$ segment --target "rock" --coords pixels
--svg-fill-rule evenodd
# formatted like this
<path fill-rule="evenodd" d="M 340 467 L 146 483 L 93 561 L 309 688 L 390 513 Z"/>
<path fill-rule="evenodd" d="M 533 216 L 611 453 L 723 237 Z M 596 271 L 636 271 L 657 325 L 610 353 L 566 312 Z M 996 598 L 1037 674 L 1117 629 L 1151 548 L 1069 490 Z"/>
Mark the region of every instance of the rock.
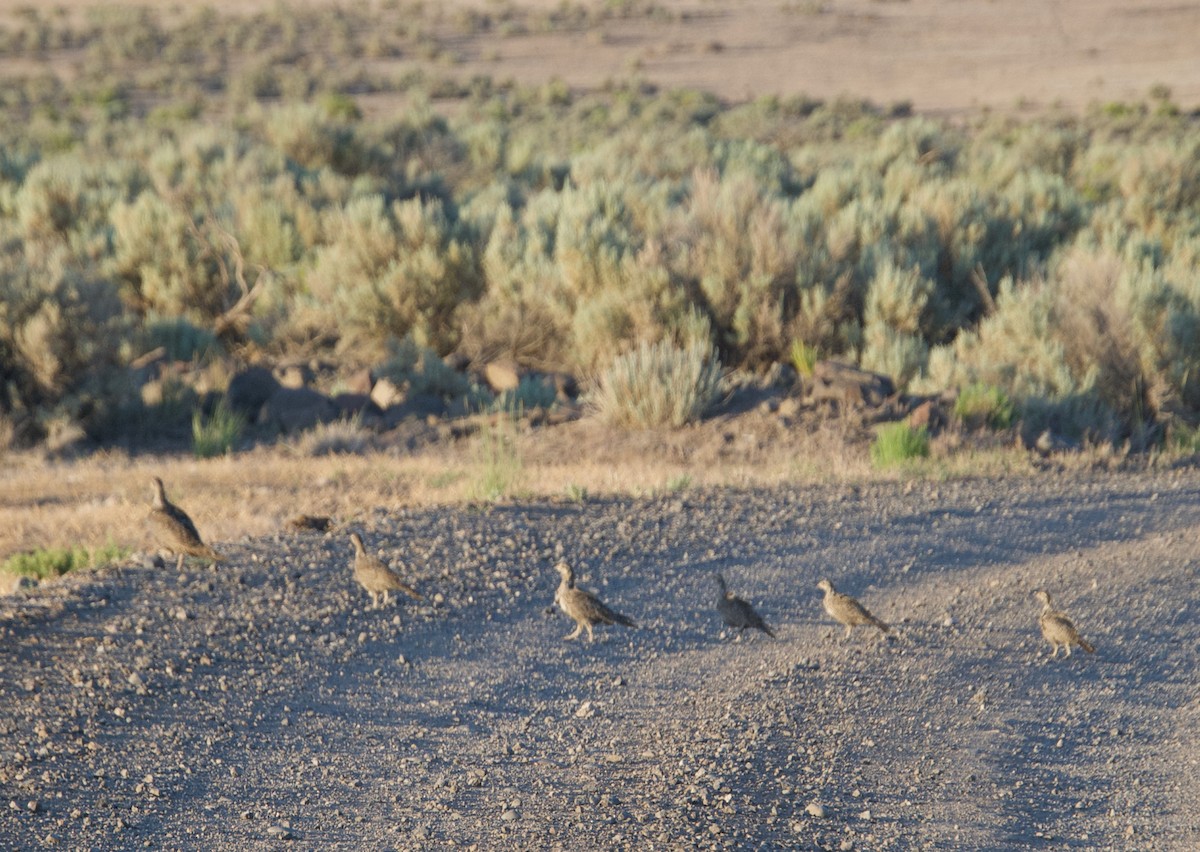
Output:
<path fill-rule="evenodd" d="M 358 394 L 369 396 L 373 386 L 373 378 L 368 368 L 362 368 L 353 372 L 345 378 L 344 383 L 345 392 L 349 394 Z"/>
<path fill-rule="evenodd" d="M 400 404 L 394 405 L 383 412 L 383 425 L 385 429 L 393 429 L 402 422 L 409 419 L 427 419 L 431 417 L 440 417 L 446 414 L 447 406 L 441 398 L 432 394 L 419 393 L 412 395 Z"/>
<path fill-rule="evenodd" d="M 925 428 L 931 434 L 936 434 L 944 428 L 948 421 L 947 416 L 935 400 L 926 400 L 916 407 L 906 418 L 906 423 L 913 429 Z"/>
<path fill-rule="evenodd" d="M 896 392 L 892 379 L 883 375 L 866 371 L 838 362 L 823 360 L 814 365 L 810 395 L 815 402 L 825 400 L 847 405 L 876 407 L 881 405 Z"/>
<path fill-rule="evenodd" d="M 811 816 L 818 819 L 823 819 L 826 815 L 826 811 L 823 805 L 816 801 L 809 803 L 806 807 L 806 812 Z"/>
<path fill-rule="evenodd" d="M 513 362 L 505 360 L 489 362 L 484 369 L 484 378 L 493 392 L 498 394 L 511 390 L 516 390 L 520 383 L 520 374 L 518 366 Z"/>
<path fill-rule="evenodd" d="M 519 815 L 515 810 L 508 808 L 502 812 L 500 819 L 504 822 L 509 823 L 517 821 L 519 819 Z"/>
<path fill-rule="evenodd" d="M 6 572 L 0 572 L 0 594 L 14 594 L 25 589 L 35 588 L 38 585 L 36 579 L 26 576 L 14 574 Z"/>
<path fill-rule="evenodd" d="M 230 380 L 225 396 L 227 404 L 231 410 L 241 413 L 251 418 L 255 417 L 280 386 L 270 371 L 262 367 L 250 367 L 237 374 Z"/>
<path fill-rule="evenodd" d="M 802 402 L 799 398 L 793 397 L 787 397 L 779 401 L 776 412 L 781 418 L 793 419 L 798 416 L 802 408 Z"/>
<path fill-rule="evenodd" d="M 403 402 L 405 398 L 405 392 L 391 380 L 385 377 L 377 380 L 370 391 L 370 398 L 379 409 L 386 412 L 389 408 Z"/>
<path fill-rule="evenodd" d="M 282 365 L 278 371 L 278 380 L 283 387 L 296 389 L 307 387 L 311 384 L 314 378 L 314 373 L 308 365 L 298 364 Z"/>
<path fill-rule="evenodd" d="M 336 419 L 337 409 L 332 400 L 317 391 L 307 388 L 295 388 L 279 387 L 263 407 L 259 419 L 262 423 L 285 433 L 296 433 Z"/>
<path fill-rule="evenodd" d="M 267 828 L 267 834 L 272 837 L 277 839 L 284 840 L 292 839 L 293 836 L 289 827 L 281 825 L 273 825 Z"/>
<path fill-rule="evenodd" d="M 365 421 L 371 418 L 382 418 L 383 410 L 379 408 L 367 393 L 348 393 L 344 392 L 333 396 L 332 401 L 338 410 L 340 418 L 358 416 Z"/>

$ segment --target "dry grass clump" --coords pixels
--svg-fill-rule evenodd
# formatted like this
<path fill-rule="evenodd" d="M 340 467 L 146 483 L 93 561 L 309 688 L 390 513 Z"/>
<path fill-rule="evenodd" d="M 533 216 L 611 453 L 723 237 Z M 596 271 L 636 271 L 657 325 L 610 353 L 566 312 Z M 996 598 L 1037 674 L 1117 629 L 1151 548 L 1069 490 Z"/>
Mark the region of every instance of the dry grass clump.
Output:
<path fill-rule="evenodd" d="M 643 344 L 637 349 L 616 358 L 608 370 L 598 377 L 590 402 L 602 419 L 615 425 L 633 428 L 678 427 L 699 419 L 718 397 L 721 388 L 722 368 L 716 351 L 698 342 L 681 349 L 667 340 L 656 344 Z"/>

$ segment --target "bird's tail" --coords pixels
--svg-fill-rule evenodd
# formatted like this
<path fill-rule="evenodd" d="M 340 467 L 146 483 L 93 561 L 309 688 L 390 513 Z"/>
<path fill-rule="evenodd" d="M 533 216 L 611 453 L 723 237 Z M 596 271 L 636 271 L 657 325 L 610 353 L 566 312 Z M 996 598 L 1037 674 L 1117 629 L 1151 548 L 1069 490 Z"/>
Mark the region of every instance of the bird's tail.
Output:
<path fill-rule="evenodd" d="M 892 629 L 889 625 L 873 615 L 871 617 L 871 623 L 885 634 L 891 633 Z"/>
<path fill-rule="evenodd" d="M 227 561 L 225 556 L 208 545 L 204 545 L 202 553 L 195 554 L 203 558 L 208 559 L 214 562 L 223 562 Z"/>
<path fill-rule="evenodd" d="M 635 628 L 637 626 L 633 620 L 626 616 L 613 612 L 613 621 L 618 624 L 628 627 Z"/>
<path fill-rule="evenodd" d="M 406 584 L 401 583 L 398 588 L 413 599 L 418 600 L 425 600 L 424 596 L 419 592 Z"/>
<path fill-rule="evenodd" d="M 773 630 L 768 626 L 764 624 L 762 628 L 763 632 L 764 632 L 769 636 L 774 639 L 778 638 Z"/>
<path fill-rule="evenodd" d="M 1079 642 L 1080 647 L 1086 652 L 1090 654 L 1095 652 L 1094 646 L 1085 640 L 1080 637 Z"/>

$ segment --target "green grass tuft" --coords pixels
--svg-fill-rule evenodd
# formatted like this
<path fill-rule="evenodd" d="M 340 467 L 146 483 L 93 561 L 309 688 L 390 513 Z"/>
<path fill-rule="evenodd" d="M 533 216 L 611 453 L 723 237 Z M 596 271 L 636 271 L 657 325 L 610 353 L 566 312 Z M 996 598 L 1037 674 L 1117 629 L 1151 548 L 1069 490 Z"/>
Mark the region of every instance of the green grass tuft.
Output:
<path fill-rule="evenodd" d="M 231 410 L 222 399 L 209 417 L 205 417 L 199 412 L 194 413 L 192 423 L 193 453 L 198 458 L 211 458 L 228 454 L 242 435 L 246 422 L 244 416 Z"/>
<path fill-rule="evenodd" d="M 883 425 L 878 429 L 875 440 L 870 447 L 870 454 L 873 464 L 880 469 L 902 466 L 915 459 L 929 457 L 930 447 L 928 430 L 923 426 L 915 429 L 906 423 L 898 422 Z"/>
<path fill-rule="evenodd" d="M 111 563 L 128 556 L 129 550 L 111 543 L 104 546 L 90 549 L 82 546 L 70 548 L 52 548 L 17 554 L 9 558 L 0 565 L 0 572 L 35 578 L 39 580 L 60 576 L 72 571 L 89 568 Z"/>

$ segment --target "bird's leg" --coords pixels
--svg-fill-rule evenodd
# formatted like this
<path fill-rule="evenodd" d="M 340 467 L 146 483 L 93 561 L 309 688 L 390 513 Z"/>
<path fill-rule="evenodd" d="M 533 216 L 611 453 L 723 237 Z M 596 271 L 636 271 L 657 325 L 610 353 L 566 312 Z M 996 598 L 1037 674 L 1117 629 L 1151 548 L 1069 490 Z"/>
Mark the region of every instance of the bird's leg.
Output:
<path fill-rule="evenodd" d="M 389 591 L 385 589 L 383 592 L 383 605 L 386 606 L 390 603 L 390 598 Z"/>
<path fill-rule="evenodd" d="M 847 625 L 846 630 L 845 639 L 847 640 L 851 637 L 852 631 L 852 625 Z"/>
<path fill-rule="evenodd" d="M 378 593 L 374 592 L 370 592 L 371 600 L 371 604 L 370 609 L 374 610 L 378 608 Z"/>
<path fill-rule="evenodd" d="M 585 623 L 587 631 L 589 644 L 594 641 L 593 629 L 591 623 Z"/>
<path fill-rule="evenodd" d="M 1065 646 L 1066 654 L 1067 657 L 1071 656 L 1071 643 L 1068 641 Z"/>
<path fill-rule="evenodd" d="M 182 571 L 183 567 L 184 559 L 184 555 L 182 552 L 178 554 L 177 563 L 177 571 Z"/>
<path fill-rule="evenodd" d="M 583 628 L 583 623 L 577 623 L 574 631 L 569 634 L 564 638 L 567 640 L 572 640 L 579 636 Z"/>
<path fill-rule="evenodd" d="M 1057 658 L 1059 647 L 1057 643 L 1053 643 L 1052 646 L 1053 648 L 1052 659 Z"/>

